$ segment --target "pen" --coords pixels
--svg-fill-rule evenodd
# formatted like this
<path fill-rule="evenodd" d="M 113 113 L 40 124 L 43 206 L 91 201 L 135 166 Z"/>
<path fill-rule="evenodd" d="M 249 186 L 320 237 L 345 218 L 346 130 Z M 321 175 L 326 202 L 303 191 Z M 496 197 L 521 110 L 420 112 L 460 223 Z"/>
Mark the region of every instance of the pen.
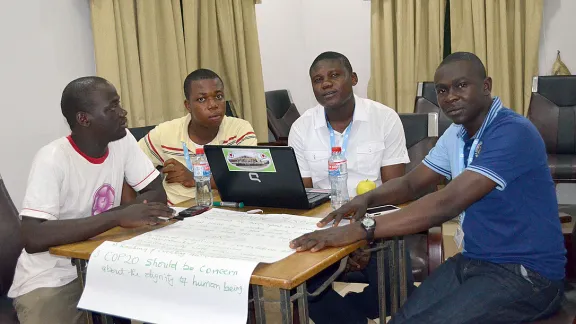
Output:
<path fill-rule="evenodd" d="M 193 168 L 192 165 L 190 158 L 189 152 L 185 142 L 182 142 L 183 151 L 186 163 L 189 170 L 192 171 Z"/>
<path fill-rule="evenodd" d="M 213 206 L 220 207 L 229 207 L 238 208 L 242 208 L 244 207 L 244 203 L 242 202 L 219 202 L 215 201 L 217 202 L 213 202 Z"/>

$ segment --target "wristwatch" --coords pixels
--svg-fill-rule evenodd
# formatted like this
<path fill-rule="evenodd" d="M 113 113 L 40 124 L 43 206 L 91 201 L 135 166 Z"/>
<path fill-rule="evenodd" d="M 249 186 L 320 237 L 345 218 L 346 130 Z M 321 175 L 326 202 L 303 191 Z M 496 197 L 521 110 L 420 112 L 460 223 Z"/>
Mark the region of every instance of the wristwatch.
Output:
<path fill-rule="evenodd" d="M 374 238 L 375 228 L 376 224 L 374 219 L 370 217 L 366 217 L 362 219 L 361 224 L 363 228 L 366 232 L 366 240 L 369 244 L 373 242 Z"/>

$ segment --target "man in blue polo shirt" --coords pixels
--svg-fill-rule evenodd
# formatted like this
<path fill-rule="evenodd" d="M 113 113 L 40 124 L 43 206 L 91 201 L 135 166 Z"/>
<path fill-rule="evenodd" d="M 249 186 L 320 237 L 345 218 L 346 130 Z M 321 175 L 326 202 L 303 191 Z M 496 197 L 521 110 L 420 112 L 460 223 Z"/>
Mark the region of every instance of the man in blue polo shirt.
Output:
<path fill-rule="evenodd" d="M 291 246 L 299 251 L 309 250 L 317 251 L 325 247 L 346 245 L 356 241 L 391 237 L 419 232 L 459 216 L 461 226 L 456 237 L 457 244 L 463 245 L 463 252 L 447 260 L 414 292 L 393 319 L 392 323 L 516 323 L 536 320 L 550 316 L 559 309 L 563 296 L 565 252 L 559 219 L 555 189 L 548 166 L 544 142 L 536 129 L 527 119 L 504 107 L 499 98 L 491 96 L 492 80 L 487 77 L 483 63 L 472 53 L 458 52 L 448 56 L 437 69 L 434 80 L 440 108 L 455 122 L 439 140 L 422 164 L 405 176 L 388 181 L 376 190 L 356 198 L 321 221 L 320 226 L 334 220 L 336 224 L 346 215 L 352 214 L 356 222 L 348 226 L 336 227 L 307 234 L 291 242 Z M 452 181 L 444 188 L 422 198 L 399 211 L 371 219 L 363 218 L 368 206 L 403 203 L 412 200 L 421 189 L 440 182 L 444 176 Z"/>

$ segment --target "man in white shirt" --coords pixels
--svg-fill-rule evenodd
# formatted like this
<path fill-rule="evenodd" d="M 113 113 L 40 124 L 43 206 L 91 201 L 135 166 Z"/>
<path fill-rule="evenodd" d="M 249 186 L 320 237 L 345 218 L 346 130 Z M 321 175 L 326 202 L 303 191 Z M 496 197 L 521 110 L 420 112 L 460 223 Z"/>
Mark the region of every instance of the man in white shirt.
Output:
<path fill-rule="evenodd" d="M 288 142 L 294 149 L 305 186 L 326 189 L 330 188 L 328 176 L 328 160 L 331 154 L 331 147 L 340 146 L 348 162 L 348 179 L 347 186 L 351 197 L 356 196 L 356 187 L 361 180 L 372 180 L 378 186 L 391 179 L 404 175 L 405 166 L 409 161 L 402 123 L 397 113 L 390 108 L 380 103 L 354 95 L 352 87 L 357 84 L 358 79 L 346 57 L 340 53 L 326 52 L 319 55 L 314 61 L 310 69 L 310 76 L 315 96 L 319 104 L 305 112 L 291 127 Z"/>
<path fill-rule="evenodd" d="M 8 296 L 13 298 L 20 324 L 58 323 L 85 323 L 82 313 L 76 307 L 83 288 L 77 280 L 76 270 L 69 259 L 50 255 L 48 251 L 50 247 L 87 240 L 116 226 L 135 227 L 163 222 L 162 218 L 172 218 L 172 211 L 166 204 L 167 198 L 158 172 L 140 149 L 134 138 L 126 129 L 126 111 L 122 109 L 116 89 L 104 79 L 97 77 L 83 77 L 69 83 L 63 91 L 61 103 L 62 112 L 71 127 L 71 135 L 56 140 L 41 148 L 34 159 L 20 216 L 25 248 L 19 258 L 13 283 Z M 124 180 L 140 194 L 130 205 L 120 206 L 121 190 Z"/>
<path fill-rule="evenodd" d="M 353 95 L 353 87 L 358 83 L 358 78 L 349 61 L 343 54 L 332 52 L 323 52 L 312 62 L 309 72 L 314 94 L 319 104 L 308 110 L 292 125 L 287 144 L 294 149 L 305 187 L 331 189 L 328 177 L 328 160 L 331 155 L 331 148 L 339 146 L 347 159 L 348 175 L 347 185 L 350 197 L 356 196 L 356 189 L 359 182 L 365 180 L 374 181 L 377 186 L 391 179 L 403 176 L 405 172 L 405 164 L 409 163 L 403 126 L 397 112 L 380 103 Z M 366 323 L 366 319 L 382 316 L 378 314 L 377 269 L 374 253 L 370 258 L 367 254 L 357 253 L 351 257 L 353 266 L 358 266 L 369 285 L 362 293 L 349 293 L 343 298 L 330 287 L 319 297 L 310 299 L 310 316 L 316 324 L 331 323 Z M 313 291 L 335 272 L 337 265 L 328 268 L 308 282 L 308 290 Z M 407 257 L 407 269 L 411 269 L 409 257 Z M 412 277 L 408 286 L 412 287 Z"/>

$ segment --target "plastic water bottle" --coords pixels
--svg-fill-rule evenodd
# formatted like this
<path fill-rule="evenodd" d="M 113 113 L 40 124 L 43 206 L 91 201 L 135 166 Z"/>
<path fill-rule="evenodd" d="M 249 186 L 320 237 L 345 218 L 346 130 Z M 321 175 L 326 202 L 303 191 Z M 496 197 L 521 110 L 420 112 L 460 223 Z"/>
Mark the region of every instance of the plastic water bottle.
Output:
<path fill-rule="evenodd" d="M 348 176 L 347 169 L 347 160 L 342 154 L 341 147 L 332 147 L 332 154 L 328 162 L 329 176 L 331 187 L 331 205 L 334 210 L 336 210 L 349 201 L 349 196 L 347 186 L 347 180 Z"/>
<path fill-rule="evenodd" d="M 195 183 L 196 193 L 196 202 L 198 206 L 212 206 L 213 201 L 213 197 L 210 180 L 211 176 L 211 170 L 204 152 L 204 148 L 196 148 L 196 156 L 193 162 L 193 170 Z"/>

